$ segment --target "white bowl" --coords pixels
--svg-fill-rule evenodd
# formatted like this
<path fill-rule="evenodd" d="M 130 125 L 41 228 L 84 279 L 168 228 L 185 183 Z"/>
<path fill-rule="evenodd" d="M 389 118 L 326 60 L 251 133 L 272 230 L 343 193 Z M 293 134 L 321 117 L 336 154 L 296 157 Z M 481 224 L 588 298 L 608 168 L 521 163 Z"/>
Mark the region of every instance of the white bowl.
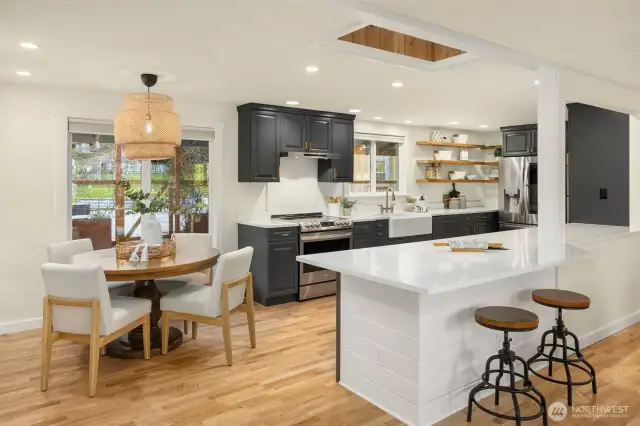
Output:
<path fill-rule="evenodd" d="M 467 180 L 475 180 L 477 179 L 477 175 L 468 175 L 466 176 Z"/>
<path fill-rule="evenodd" d="M 452 155 L 452 151 L 450 150 L 439 150 L 434 152 L 435 161 L 436 160 L 451 160 Z"/>
<path fill-rule="evenodd" d="M 459 135 L 454 135 L 453 138 L 454 143 L 467 143 L 468 141 L 468 135 L 466 134 L 457 134 Z"/>
<path fill-rule="evenodd" d="M 453 180 L 464 180 L 466 175 L 466 172 L 464 171 L 454 171 L 450 172 L 450 179 Z"/>

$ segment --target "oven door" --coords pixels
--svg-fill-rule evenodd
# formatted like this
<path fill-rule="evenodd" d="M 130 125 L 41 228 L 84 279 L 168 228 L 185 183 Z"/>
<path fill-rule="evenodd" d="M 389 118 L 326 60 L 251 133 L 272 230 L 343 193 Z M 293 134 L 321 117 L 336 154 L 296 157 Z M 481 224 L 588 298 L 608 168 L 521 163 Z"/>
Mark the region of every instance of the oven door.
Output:
<path fill-rule="evenodd" d="M 344 230 L 342 231 L 330 231 L 307 233 L 300 234 L 300 255 L 306 255 L 347 250 L 352 248 L 352 230 Z M 336 272 L 327 270 L 316 266 L 303 263 L 300 263 L 300 276 L 299 285 L 302 286 L 332 281 L 336 281 Z"/>

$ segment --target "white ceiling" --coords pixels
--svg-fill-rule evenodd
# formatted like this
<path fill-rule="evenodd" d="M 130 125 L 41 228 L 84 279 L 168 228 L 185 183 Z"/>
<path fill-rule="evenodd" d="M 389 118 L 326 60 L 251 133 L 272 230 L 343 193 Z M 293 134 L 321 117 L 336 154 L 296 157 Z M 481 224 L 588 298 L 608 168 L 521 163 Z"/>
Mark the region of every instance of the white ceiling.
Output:
<path fill-rule="evenodd" d="M 206 99 L 237 104 L 252 102 L 282 104 L 287 100 L 300 100 L 300 107 L 345 112 L 352 108 L 362 109 L 359 118 L 371 120 L 375 116 L 383 116 L 386 123 L 412 120 L 413 125 L 445 126 L 448 121 L 458 121 L 460 128 L 479 130 L 477 124 L 487 124 L 492 131 L 503 125 L 528 123 L 536 120 L 536 90 L 533 72 L 484 58 L 441 71 L 425 72 L 347 55 L 317 46 L 317 42 L 357 22 L 345 15 L 329 10 L 310 9 L 302 4 L 285 0 L 112 0 L 105 2 L 78 0 L 49 1 L 33 0 L 4 0 L 0 17 L 0 81 L 18 82 L 129 92 L 143 89 L 138 79 L 130 76 L 146 71 L 156 71 L 176 76 L 175 81 L 158 84 L 158 91 L 176 96 Z M 486 0 L 482 2 L 456 0 L 407 1 L 387 0 L 377 3 L 474 33 L 483 31 L 498 41 L 500 20 L 491 13 L 492 7 L 502 7 L 513 21 L 502 25 L 509 33 L 507 39 L 520 45 L 544 32 L 543 40 L 554 39 L 546 30 L 534 32 L 529 21 L 541 19 L 540 14 L 518 14 L 508 0 Z M 570 49 L 557 43 L 551 53 L 564 49 L 573 66 L 582 65 L 583 48 Z M 640 86 L 640 76 L 619 70 L 608 77 Z M 20 41 L 32 41 L 42 46 L 39 51 L 26 51 L 17 46 Z M 593 22 L 591 27 L 585 17 L 580 24 L 597 33 L 606 24 Z M 308 76 L 303 69 L 309 64 L 319 65 L 320 73 Z M 32 78 L 16 77 L 15 70 L 29 70 Z M 390 84 L 395 80 L 403 80 L 405 88 L 395 90 Z M 637 60 L 639 50 L 628 48 L 629 55 Z M 599 63 L 591 72 L 602 72 L 606 67 Z M 555 18 L 549 22 L 550 34 L 557 25 Z M 530 40 L 536 51 L 545 50 Z M 604 48 L 606 60 L 614 61 Z M 476 3 L 487 3 L 486 11 Z M 575 5 L 579 0 L 564 0 Z M 468 9 L 460 13 L 463 4 Z"/>

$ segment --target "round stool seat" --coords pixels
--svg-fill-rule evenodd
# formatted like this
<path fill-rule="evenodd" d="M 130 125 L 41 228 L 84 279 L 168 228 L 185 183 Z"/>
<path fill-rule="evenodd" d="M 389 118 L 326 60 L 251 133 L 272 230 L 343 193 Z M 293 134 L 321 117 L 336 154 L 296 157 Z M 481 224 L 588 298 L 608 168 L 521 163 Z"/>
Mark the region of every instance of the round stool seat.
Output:
<path fill-rule="evenodd" d="M 485 327 L 496 330 L 517 332 L 520 331 L 530 331 L 536 329 L 539 323 L 539 318 L 535 313 L 522 309 L 512 307 L 500 306 L 490 306 L 477 309 L 475 312 L 475 319 L 477 323 Z"/>
<path fill-rule="evenodd" d="M 553 289 L 537 289 L 532 294 L 532 299 L 536 302 L 543 305 L 555 308 L 579 310 L 589 308 L 590 304 L 590 298 L 580 293 L 565 290 Z"/>

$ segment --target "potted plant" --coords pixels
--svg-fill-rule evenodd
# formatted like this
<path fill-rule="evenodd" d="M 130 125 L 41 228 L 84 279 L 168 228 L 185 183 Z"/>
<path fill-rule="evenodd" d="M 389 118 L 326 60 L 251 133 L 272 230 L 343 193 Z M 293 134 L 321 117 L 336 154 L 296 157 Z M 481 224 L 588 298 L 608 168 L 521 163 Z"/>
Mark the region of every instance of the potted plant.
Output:
<path fill-rule="evenodd" d="M 103 249 L 112 247 L 112 210 L 99 208 L 96 210 L 91 211 L 88 218 L 76 218 L 72 220 L 72 239 L 78 239 L 89 238 L 92 242 L 94 249 Z"/>
<path fill-rule="evenodd" d="M 502 157 L 502 147 L 499 147 L 494 150 L 494 157 L 498 158 L 501 157 Z"/>
<path fill-rule="evenodd" d="M 411 212 L 415 211 L 416 201 L 418 200 L 414 197 L 412 196 L 407 196 L 406 199 L 407 206 L 406 204 L 404 211 Z"/>
<path fill-rule="evenodd" d="M 346 197 L 341 200 L 341 204 L 342 216 L 350 216 L 352 212 L 352 210 L 355 210 L 355 205 L 359 202 L 355 200 L 350 200 Z"/>
<path fill-rule="evenodd" d="M 161 226 L 154 214 L 169 209 L 169 198 L 166 192 L 166 187 L 163 188 L 152 197 L 151 193 L 133 189 L 129 180 L 122 180 L 117 183 L 123 190 L 126 197 L 132 200 L 132 208 L 125 214 L 141 214 L 141 220 L 136 223 L 129 232 L 129 235 L 142 222 L 141 233 L 141 239 L 150 244 L 160 244 L 162 241 L 162 233 Z"/>

